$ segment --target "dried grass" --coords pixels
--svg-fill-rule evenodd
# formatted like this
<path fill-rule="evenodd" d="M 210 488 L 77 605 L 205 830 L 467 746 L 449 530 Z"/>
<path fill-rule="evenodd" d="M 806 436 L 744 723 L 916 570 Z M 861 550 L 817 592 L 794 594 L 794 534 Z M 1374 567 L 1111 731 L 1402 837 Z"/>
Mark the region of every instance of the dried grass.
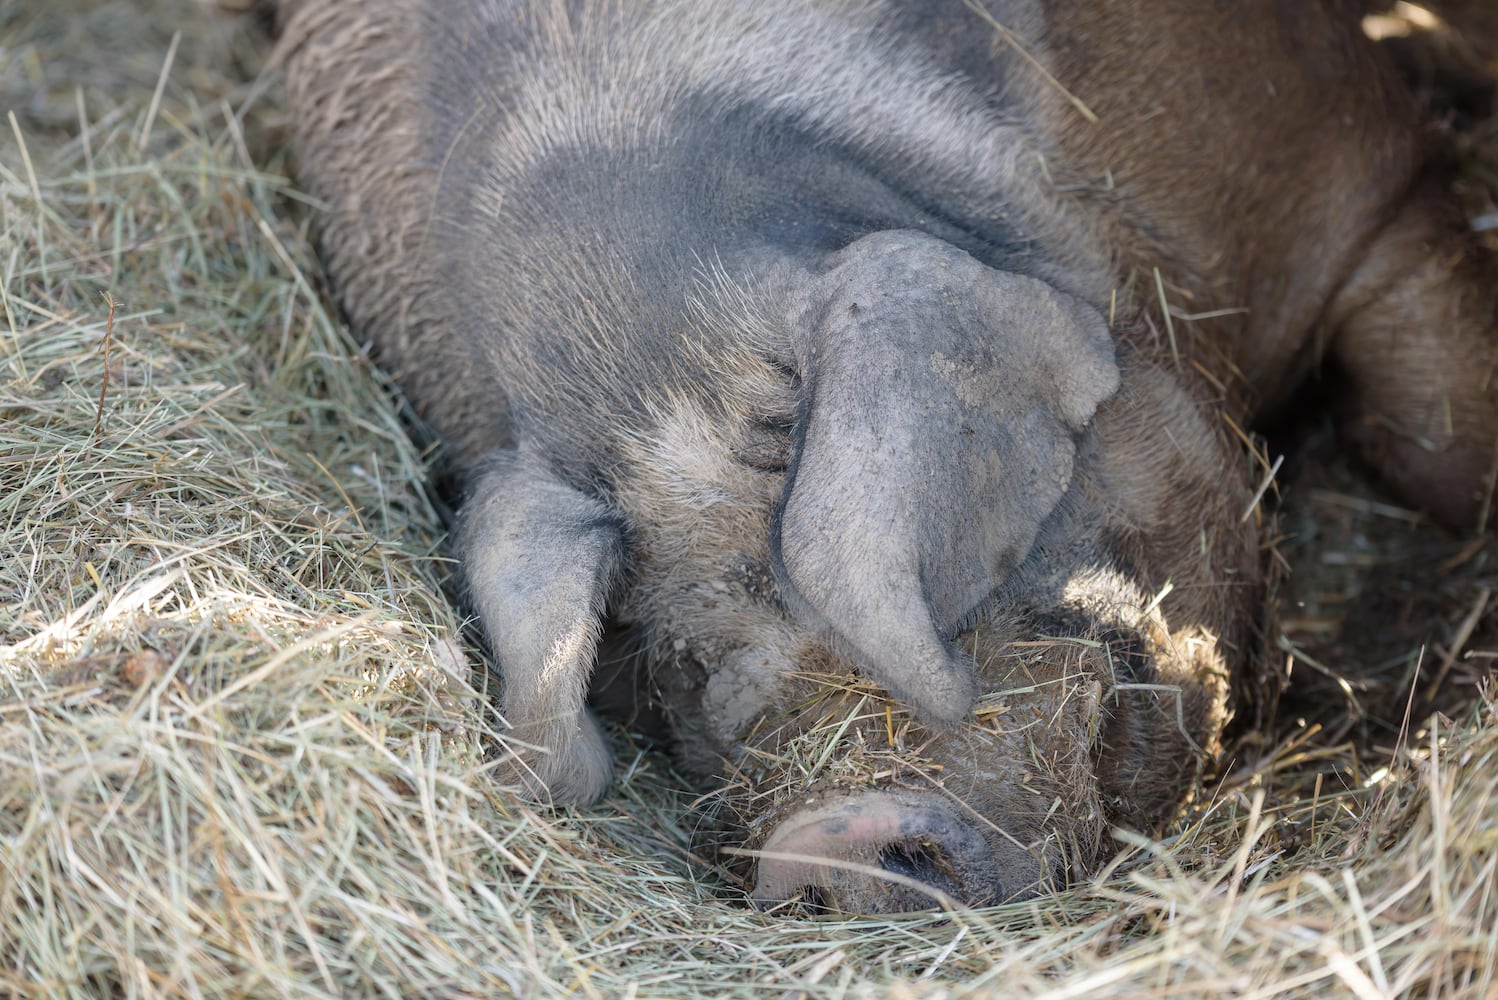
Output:
<path fill-rule="evenodd" d="M 495 720 L 443 584 L 439 521 L 423 492 L 424 461 L 403 434 L 394 394 L 335 319 L 321 295 L 302 214 L 277 165 L 276 108 L 266 100 L 238 122 L 256 52 L 237 23 L 217 21 L 186 0 L 150 4 L 21 1 L 0 12 L 0 101 L 13 112 L 0 135 L 0 702 L 0 991 L 20 996 L 845 996 L 1429 995 L 1479 997 L 1498 994 L 1498 703 L 1410 728 L 1387 760 L 1326 739 L 1313 723 L 1225 779 L 1160 844 L 1132 843 L 1097 883 L 1033 904 L 877 921 L 778 919 L 745 907 L 742 893 L 690 855 L 693 807 L 659 759 L 623 744 L 617 793 L 600 807 L 557 815 L 533 811 L 491 780 Z"/>

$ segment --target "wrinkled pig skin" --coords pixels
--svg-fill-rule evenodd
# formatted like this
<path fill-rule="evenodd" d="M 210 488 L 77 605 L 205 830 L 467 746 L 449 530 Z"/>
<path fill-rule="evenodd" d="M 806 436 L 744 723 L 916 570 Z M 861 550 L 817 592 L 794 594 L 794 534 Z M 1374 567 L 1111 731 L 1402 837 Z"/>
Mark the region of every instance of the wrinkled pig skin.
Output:
<path fill-rule="evenodd" d="M 1046 891 L 1095 870 L 1114 824 L 1151 830 L 1175 811 L 1214 752 L 1247 668 L 1262 584 L 1252 499 L 1265 472 L 1243 453 L 1241 429 L 1284 408 L 1307 376 L 1329 380 L 1346 440 L 1399 497 L 1466 531 L 1487 516 L 1498 429 L 1493 268 L 1422 161 L 1419 126 L 1402 82 L 1358 30 L 1359 0 L 1041 2 L 1037 0 L 639 2 L 475 0 L 284 0 L 276 14 L 301 182 L 323 202 L 320 243 L 343 308 L 397 378 L 467 484 L 454 547 L 499 668 L 513 748 L 504 778 L 558 806 L 598 799 L 612 776 L 609 748 L 585 700 L 603 642 L 617 696 L 664 712 L 683 772 L 724 792 L 723 822 L 755 860 L 744 878 L 762 906 L 798 899 L 854 913 L 1001 902 Z"/>

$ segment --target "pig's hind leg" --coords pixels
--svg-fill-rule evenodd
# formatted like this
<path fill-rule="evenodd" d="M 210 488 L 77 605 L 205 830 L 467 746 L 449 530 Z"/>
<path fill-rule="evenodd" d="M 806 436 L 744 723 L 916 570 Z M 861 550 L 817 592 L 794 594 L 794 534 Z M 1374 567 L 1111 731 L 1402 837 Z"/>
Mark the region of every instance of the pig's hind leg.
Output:
<path fill-rule="evenodd" d="M 1429 512 L 1457 531 L 1492 528 L 1494 480 L 1498 472 L 1498 258 L 1477 244 L 1448 193 L 1428 184 L 1400 206 L 1334 301 L 1328 316 L 1333 331 L 1329 359 L 1345 383 L 1339 403 L 1345 434 L 1357 453 L 1406 501 Z"/>
<path fill-rule="evenodd" d="M 606 792 L 612 773 L 611 758 L 601 730 L 585 704 L 607 601 L 621 574 L 623 561 L 622 529 L 609 507 L 561 482 L 543 461 L 525 453 L 506 450 L 483 462 L 471 482 L 456 541 L 469 600 L 481 619 L 501 674 L 503 714 L 510 727 L 512 780 L 530 797 L 560 806 L 595 801 Z"/>

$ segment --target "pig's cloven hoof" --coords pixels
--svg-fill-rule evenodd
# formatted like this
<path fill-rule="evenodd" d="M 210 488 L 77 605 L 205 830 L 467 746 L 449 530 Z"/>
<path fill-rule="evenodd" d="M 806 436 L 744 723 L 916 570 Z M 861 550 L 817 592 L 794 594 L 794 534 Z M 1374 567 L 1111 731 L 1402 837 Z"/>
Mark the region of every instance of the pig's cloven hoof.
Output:
<path fill-rule="evenodd" d="M 872 791 L 856 793 L 794 813 L 775 829 L 759 852 L 754 901 L 766 909 L 797 900 L 819 910 L 858 914 L 888 913 L 992 904 L 1034 893 L 1039 884 L 1038 872 L 1000 871 L 1001 865 L 1012 867 L 1012 862 L 999 860 L 980 831 L 941 798 L 920 794 Z"/>

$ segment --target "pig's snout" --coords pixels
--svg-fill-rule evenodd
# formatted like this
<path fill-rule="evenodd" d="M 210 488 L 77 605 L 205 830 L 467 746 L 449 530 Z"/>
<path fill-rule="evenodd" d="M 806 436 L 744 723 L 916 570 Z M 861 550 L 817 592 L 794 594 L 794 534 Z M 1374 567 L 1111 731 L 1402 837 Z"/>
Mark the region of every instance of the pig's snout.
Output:
<path fill-rule="evenodd" d="M 1032 893 L 1040 871 L 1000 871 L 1001 863 L 978 828 L 942 799 L 917 794 L 869 791 L 849 795 L 830 803 L 816 803 L 782 821 L 760 849 L 754 899 L 762 908 L 798 899 L 816 908 L 858 914 L 892 913 L 956 905 L 979 906 Z"/>

